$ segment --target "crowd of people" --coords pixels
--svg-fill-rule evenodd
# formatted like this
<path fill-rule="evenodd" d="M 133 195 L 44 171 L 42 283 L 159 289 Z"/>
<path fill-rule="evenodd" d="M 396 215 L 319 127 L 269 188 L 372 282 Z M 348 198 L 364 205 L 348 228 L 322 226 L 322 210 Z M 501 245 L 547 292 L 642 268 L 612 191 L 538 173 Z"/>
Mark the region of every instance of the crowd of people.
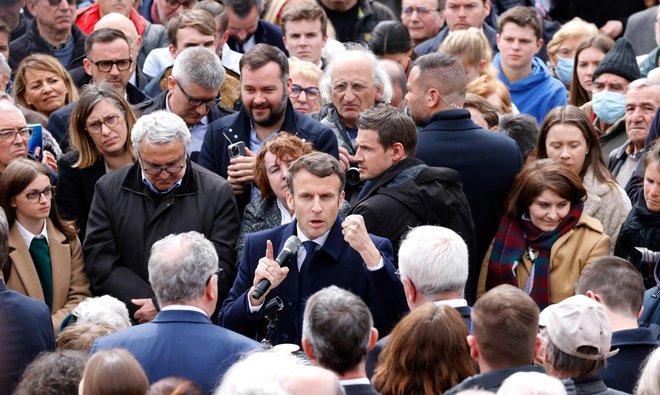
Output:
<path fill-rule="evenodd" d="M 0 9 L 0 394 L 135 394 L 298 395 L 353 394 L 414 395 L 459 394 L 660 394 L 660 264 L 660 16 L 660 6 L 653 0 L 101 0 L 5 0 Z"/>

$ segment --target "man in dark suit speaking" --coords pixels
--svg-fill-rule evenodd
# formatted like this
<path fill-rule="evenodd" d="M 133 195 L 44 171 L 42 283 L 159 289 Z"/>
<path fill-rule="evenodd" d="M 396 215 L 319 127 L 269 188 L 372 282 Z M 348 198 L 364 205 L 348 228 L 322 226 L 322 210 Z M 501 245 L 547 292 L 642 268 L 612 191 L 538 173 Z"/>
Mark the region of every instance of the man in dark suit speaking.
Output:
<path fill-rule="evenodd" d="M 388 240 L 368 234 L 362 217 L 357 215 L 349 216 L 344 221 L 337 215 L 344 198 L 343 188 L 345 177 L 338 161 L 326 153 L 313 152 L 298 159 L 290 167 L 287 176 L 287 204 L 294 208 L 296 220 L 287 225 L 249 235 L 246 239 L 238 276 L 220 312 L 219 324 L 257 340 L 268 336 L 272 344 L 301 342 L 303 312 L 307 297 L 332 284 L 349 290 L 364 300 L 371 310 L 376 328 L 382 333 L 387 333 L 407 309 L 404 293 L 392 262 L 392 245 Z M 304 244 L 282 267 L 273 259 L 275 251 L 280 251 L 285 242 L 291 235 L 297 235 Z M 267 304 L 277 296 L 282 300 L 283 308 L 278 314 L 278 324 L 275 329 L 267 330 L 268 319 L 264 316 Z M 268 291 L 256 300 L 253 295 L 255 288 L 263 278 L 269 280 L 271 285 Z"/>
<path fill-rule="evenodd" d="M 195 381 L 206 393 L 212 392 L 228 368 L 245 353 L 259 347 L 258 343 L 213 324 L 209 318 L 214 311 L 218 294 L 217 276 L 218 268 L 218 256 L 212 243 L 199 232 L 191 232 L 167 236 L 153 245 L 148 265 L 150 281 L 161 309 L 152 322 L 132 327 L 97 340 L 92 347 L 91 353 L 113 348 L 125 348 L 137 359 L 152 383 L 166 377 L 175 376 Z"/>

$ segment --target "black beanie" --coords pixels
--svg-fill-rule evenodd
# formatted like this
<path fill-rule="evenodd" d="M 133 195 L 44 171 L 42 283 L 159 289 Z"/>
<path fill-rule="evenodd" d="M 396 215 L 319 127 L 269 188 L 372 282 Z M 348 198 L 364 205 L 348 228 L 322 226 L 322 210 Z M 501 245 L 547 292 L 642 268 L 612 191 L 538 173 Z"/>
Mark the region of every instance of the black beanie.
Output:
<path fill-rule="evenodd" d="M 607 53 L 594 72 L 592 79 L 594 82 L 602 73 L 610 73 L 621 77 L 631 82 L 641 77 L 639 68 L 636 60 L 635 53 L 632 46 L 626 39 L 622 37 L 617 40 L 613 48 Z"/>

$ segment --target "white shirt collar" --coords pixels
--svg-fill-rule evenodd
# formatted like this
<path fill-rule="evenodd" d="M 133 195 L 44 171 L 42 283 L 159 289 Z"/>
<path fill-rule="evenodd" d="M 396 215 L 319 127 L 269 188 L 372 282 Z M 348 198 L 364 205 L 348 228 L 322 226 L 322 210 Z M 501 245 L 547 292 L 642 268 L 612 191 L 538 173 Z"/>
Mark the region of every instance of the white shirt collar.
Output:
<path fill-rule="evenodd" d="M 361 385 L 365 384 L 369 385 L 371 384 L 368 378 L 364 377 L 362 378 L 358 378 L 350 379 L 340 380 L 340 384 L 343 386 L 352 385 Z"/>
<path fill-rule="evenodd" d="M 295 220 L 295 211 L 293 215 L 290 214 L 289 211 L 280 200 L 276 198 L 276 203 L 280 211 L 281 217 L 281 221 L 280 225 L 284 225 L 289 223 L 293 221 L 294 218 Z"/>
<path fill-rule="evenodd" d="M 324 233 L 324 234 L 317 238 L 313 240 L 310 239 L 303 233 L 298 224 L 296 224 L 297 231 L 297 235 L 300 239 L 303 242 L 311 240 L 322 247 L 325 243 L 326 242 L 329 235 L 330 229 Z"/>
<path fill-rule="evenodd" d="M 170 310 L 177 311 L 193 311 L 201 313 L 208 317 L 208 314 L 200 308 L 193 306 L 189 305 L 173 304 L 174 305 L 169 305 L 161 308 L 161 311 L 166 311 Z"/>
<path fill-rule="evenodd" d="M 33 238 L 40 235 L 44 237 L 48 243 L 48 235 L 47 231 L 46 220 L 44 220 L 44 225 L 42 230 L 40 234 L 38 235 L 34 235 L 23 226 L 17 220 L 16 223 L 18 227 L 19 233 L 20 233 L 28 248 L 30 247 Z"/>
<path fill-rule="evenodd" d="M 453 299 L 449 300 L 446 300 L 436 301 L 433 303 L 437 306 L 446 305 L 453 308 L 464 307 L 468 306 L 466 299 Z"/>

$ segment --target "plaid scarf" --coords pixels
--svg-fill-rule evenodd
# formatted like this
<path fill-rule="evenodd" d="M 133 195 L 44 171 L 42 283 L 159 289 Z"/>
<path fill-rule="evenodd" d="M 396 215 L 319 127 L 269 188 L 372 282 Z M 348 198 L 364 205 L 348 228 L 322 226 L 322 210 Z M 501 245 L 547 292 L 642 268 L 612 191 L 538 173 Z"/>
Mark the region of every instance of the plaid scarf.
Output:
<path fill-rule="evenodd" d="M 549 268 L 551 247 L 559 237 L 575 227 L 582 213 L 583 203 L 578 203 L 570 210 L 568 214 L 553 231 L 543 232 L 526 219 L 503 216 L 494 239 L 492 251 L 489 259 L 486 286 L 486 291 L 501 284 L 509 284 L 517 287 L 518 283 L 515 274 L 515 269 L 518 264 L 522 264 L 522 258 L 529 248 L 539 251 L 535 259 L 530 257 L 533 261 L 533 282 L 530 295 L 542 310 L 549 305 Z"/>

